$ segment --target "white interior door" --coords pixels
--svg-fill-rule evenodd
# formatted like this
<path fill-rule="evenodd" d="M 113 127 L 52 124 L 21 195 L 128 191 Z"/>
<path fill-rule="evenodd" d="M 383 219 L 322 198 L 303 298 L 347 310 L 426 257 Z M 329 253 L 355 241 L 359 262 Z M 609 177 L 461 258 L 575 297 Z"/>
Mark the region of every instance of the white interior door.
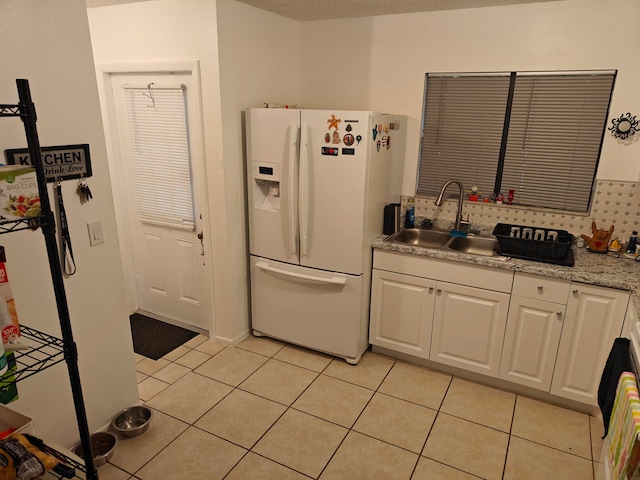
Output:
<path fill-rule="evenodd" d="M 117 136 L 118 149 L 131 243 L 131 251 L 137 294 L 138 309 L 177 323 L 181 323 L 205 331 L 213 331 L 211 271 L 208 239 L 203 237 L 207 231 L 208 218 L 207 214 L 202 129 L 197 82 L 189 72 L 183 73 L 111 74 L 114 124 L 111 133 Z M 183 117 L 183 123 L 172 121 L 170 131 L 156 135 L 155 125 L 164 123 L 164 117 L 159 120 L 169 102 L 163 104 L 162 93 L 182 90 L 183 104 L 174 96 L 178 118 Z M 147 99 L 147 103 L 133 107 L 132 87 Z M 138 127 L 145 115 L 155 115 L 150 121 L 152 133 Z M 141 155 L 141 146 L 146 142 L 148 148 Z M 139 160 L 143 154 L 148 160 Z"/>

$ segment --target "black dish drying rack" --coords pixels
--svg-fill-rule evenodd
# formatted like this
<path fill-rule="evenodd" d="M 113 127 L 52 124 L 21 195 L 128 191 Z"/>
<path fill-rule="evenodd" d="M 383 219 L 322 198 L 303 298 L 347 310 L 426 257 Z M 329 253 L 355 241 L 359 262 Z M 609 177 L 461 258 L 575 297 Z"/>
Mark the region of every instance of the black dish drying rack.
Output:
<path fill-rule="evenodd" d="M 574 241 L 574 235 L 564 230 L 498 223 L 493 230 L 493 234 L 498 240 L 501 255 L 546 263 L 573 266 L 574 259 L 571 247 Z"/>

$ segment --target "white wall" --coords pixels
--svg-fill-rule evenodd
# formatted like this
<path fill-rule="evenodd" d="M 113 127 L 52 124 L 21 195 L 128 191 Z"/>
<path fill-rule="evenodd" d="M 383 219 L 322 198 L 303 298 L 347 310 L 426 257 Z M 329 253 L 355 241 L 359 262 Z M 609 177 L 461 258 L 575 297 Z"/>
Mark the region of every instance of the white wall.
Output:
<path fill-rule="evenodd" d="M 301 23 L 301 102 L 316 107 L 367 109 L 409 115 L 403 194 L 414 195 L 415 187 L 425 72 L 478 72 L 482 71 L 612 69 L 619 70 L 611 108 L 610 119 L 625 113 L 640 114 L 640 89 L 636 86 L 640 75 L 640 54 L 636 48 L 640 43 L 640 1 L 622 0 L 614 3 L 597 0 L 569 0 L 533 4 L 327 21 Z M 640 167 L 638 152 L 640 142 L 630 146 L 621 146 L 608 133 L 605 137 L 598 174 L 599 179 L 635 181 L 639 179 Z"/>
<path fill-rule="evenodd" d="M 95 199 L 82 206 L 75 194 L 77 181 L 63 181 L 63 192 L 77 266 L 77 274 L 64 280 L 73 331 L 79 354 L 79 365 L 90 429 L 94 431 L 108 423 L 119 410 L 137 403 L 138 399 L 132 344 L 125 297 L 108 167 L 84 0 L 66 0 L 62 2 L 43 2 L 36 0 L 3 0 L 0 5 L 3 26 L 0 32 L 0 103 L 18 103 L 15 78 L 28 78 L 38 117 L 37 125 L 41 146 L 89 143 L 94 177 L 87 179 Z M 42 232 L 23 231 L 0 236 L 0 243 L 6 247 L 9 274 L 21 323 L 59 337 L 60 332 Z M 63 362 L 18 383 L 20 399 L 11 406 L 34 419 L 37 435 L 47 440 L 70 446 L 79 438 L 66 366 Z M 1 118 L 0 149 L 27 147 L 22 122 L 16 118 Z M 102 220 L 106 242 L 102 245 L 90 248 L 86 223 Z"/>
<path fill-rule="evenodd" d="M 219 49 L 223 144 L 223 152 L 226 168 L 226 187 L 228 192 L 226 204 L 229 234 L 237 242 L 229 244 L 228 254 L 235 259 L 234 268 L 243 273 L 242 279 L 238 274 L 230 286 L 234 303 L 235 322 L 249 326 L 249 274 L 247 265 L 248 247 L 247 243 L 246 200 L 244 148 L 244 110 L 248 107 L 262 107 L 264 102 L 294 104 L 299 101 L 299 71 L 298 22 L 278 16 L 233 0 L 218 0 L 218 45 Z"/>
<path fill-rule="evenodd" d="M 223 157 L 216 16 L 216 2 L 212 0 L 159 0 L 88 9 L 88 13 L 95 60 L 98 68 L 107 63 L 129 63 L 133 64 L 195 60 L 200 61 L 202 104 L 210 227 L 205 239 L 210 238 L 212 255 L 214 319 L 210 329 L 211 334 L 222 341 L 232 342 L 245 335 L 248 329 L 244 258 L 237 247 L 245 242 L 241 226 L 244 219 L 227 207 L 235 201 L 237 178 L 235 162 L 229 165 Z"/>
<path fill-rule="evenodd" d="M 215 335 L 218 339 L 234 342 L 248 332 L 249 314 L 244 173 L 243 109 L 252 106 L 262 106 L 263 102 L 296 103 L 299 98 L 299 70 L 298 23 L 232 0 L 160 0 L 139 3 L 88 9 L 95 58 L 98 65 L 114 62 L 159 62 L 190 59 L 199 60 L 201 66 L 208 188 L 211 219 L 211 235 L 213 246 Z"/>

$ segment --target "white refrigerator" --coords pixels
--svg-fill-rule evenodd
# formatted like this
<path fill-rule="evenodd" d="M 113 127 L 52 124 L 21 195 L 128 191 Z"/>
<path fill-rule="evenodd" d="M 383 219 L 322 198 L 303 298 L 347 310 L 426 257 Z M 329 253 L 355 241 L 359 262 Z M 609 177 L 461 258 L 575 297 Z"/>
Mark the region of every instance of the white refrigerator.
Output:
<path fill-rule="evenodd" d="M 400 199 L 406 125 L 406 117 L 363 111 L 354 111 L 251 108 L 246 110 L 247 182 L 251 284 L 252 329 L 255 336 L 267 336 L 343 358 L 356 365 L 368 346 L 369 309 L 372 257 L 371 240 L 382 233 L 384 205 Z"/>

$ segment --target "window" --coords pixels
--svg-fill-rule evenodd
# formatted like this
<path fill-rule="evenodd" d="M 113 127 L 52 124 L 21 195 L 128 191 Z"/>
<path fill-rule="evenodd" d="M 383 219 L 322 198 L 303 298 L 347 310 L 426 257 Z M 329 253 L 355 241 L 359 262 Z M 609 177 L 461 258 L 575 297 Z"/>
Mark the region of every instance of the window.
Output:
<path fill-rule="evenodd" d="M 422 195 L 437 195 L 443 183 L 452 178 L 459 179 L 467 189 L 476 184 L 485 196 L 515 189 L 514 204 L 543 207 L 587 213 L 599 158 L 615 76 L 615 71 L 583 73 L 503 73 L 476 75 L 427 75 L 417 194 Z"/>

